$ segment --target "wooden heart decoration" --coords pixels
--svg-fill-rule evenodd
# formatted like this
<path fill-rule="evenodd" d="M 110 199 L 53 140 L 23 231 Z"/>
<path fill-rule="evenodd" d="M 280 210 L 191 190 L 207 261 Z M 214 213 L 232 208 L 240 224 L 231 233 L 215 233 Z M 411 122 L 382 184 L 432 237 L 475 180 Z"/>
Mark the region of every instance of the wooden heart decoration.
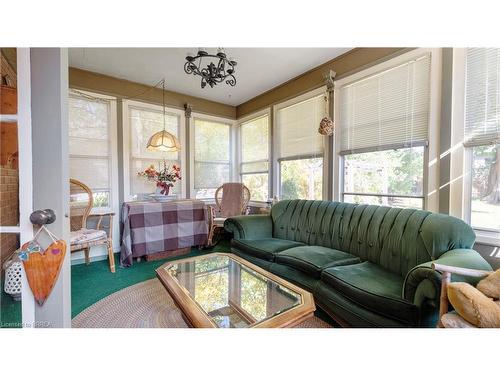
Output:
<path fill-rule="evenodd" d="M 50 294 L 56 282 L 60 272 L 66 252 L 66 243 L 61 239 L 50 244 L 44 252 L 35 252 L 29 253 L 28 259 L 23 261 L 27 279 L 35 299 L 41 307 Z M 26 249 L 29 243 L 23 245 L 22 250 Z"/>

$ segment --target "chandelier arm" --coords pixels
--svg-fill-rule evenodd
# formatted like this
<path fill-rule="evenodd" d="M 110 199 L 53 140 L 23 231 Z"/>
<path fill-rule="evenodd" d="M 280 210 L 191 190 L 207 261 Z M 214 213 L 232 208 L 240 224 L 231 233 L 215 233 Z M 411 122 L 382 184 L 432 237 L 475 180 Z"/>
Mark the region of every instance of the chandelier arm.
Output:
<path fill-rule="evenodd" d="M 227 76 L 231 78 L 230 79 L 226 79 L 226 84 L 229 84 L 231 86 L 235 86 L 237 81 L 235 77 L 231 74 Z"/>
<path fill-rule="evenodd" d="M 226 59 L 219 57 L 219 62 L 217 68 L 217 72 L 220 74 L 221 69 L 222 71 L 226 70 L 224 68 L 224 60 Z"/>

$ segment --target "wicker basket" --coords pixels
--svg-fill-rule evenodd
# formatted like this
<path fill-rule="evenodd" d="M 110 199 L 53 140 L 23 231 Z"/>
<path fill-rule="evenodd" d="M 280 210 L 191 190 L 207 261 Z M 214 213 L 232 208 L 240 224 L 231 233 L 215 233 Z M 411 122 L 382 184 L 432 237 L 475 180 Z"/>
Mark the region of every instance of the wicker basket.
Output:
<path fill-rule="evenodd" d="M 17 260 L 12 261 L 8 262 L 4 265 L 5 269 L 5 278 L 4 289 L 5 293 L 10 294 L 14 300 L 18 301 L 21 300 L 21 278 L 22 266 L 21 261 Z"/>

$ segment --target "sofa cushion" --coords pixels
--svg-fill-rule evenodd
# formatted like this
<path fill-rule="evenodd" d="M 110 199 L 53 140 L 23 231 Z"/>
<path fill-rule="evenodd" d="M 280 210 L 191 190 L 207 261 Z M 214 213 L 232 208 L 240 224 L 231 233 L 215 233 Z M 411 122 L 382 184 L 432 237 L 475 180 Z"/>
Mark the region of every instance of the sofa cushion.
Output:
<path fill-rule="evenodd" d="M 326 247 L 318 246 L 298 246 L 280 252 L 275 255 L 277 263 L 288 265 L 300 270 L 316 278 L 320 278 L 322 269 L 328 267 L 352 264 L 361 262 L 359 258 L 348 253 Z"/>
<path fill-rule="evenodd" d="M 271 261 L 274 261 L 275 253 L 294 247 L 299 246 L 303 246 L 303 243 L 287 240 L 278 239 L 272 238 L 267 238 L 263 239 L 234 239 L 231 241 L 231 245 L 239 250 L 255 257 Z"/>
<path fill-rule="evenodd" d="M 391 272 L 371 262 L 364 262 L 350 265 L 331 267 L 324 269 L 321 275 L 322 280 L 344 296 L 370 310 L 385 316 L 414 325 L 418 322 L 418 307 L 402 298 L 403 279 L 400 275 Z"/>

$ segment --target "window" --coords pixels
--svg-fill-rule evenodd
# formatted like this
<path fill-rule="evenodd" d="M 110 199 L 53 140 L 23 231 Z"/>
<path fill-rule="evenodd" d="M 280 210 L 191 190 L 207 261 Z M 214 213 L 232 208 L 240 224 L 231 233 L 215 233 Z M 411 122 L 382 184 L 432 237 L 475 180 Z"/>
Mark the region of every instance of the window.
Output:
<path fill-rule="evenodd" d="M 428 136 L 430 103 L 430 55 L 426 54 L 399 65 L 347 84 L 341 85 L 337 92 L 339 97 L 338 102 L 340 137 L 339 142 L 342 179 L 341 193 L 343 201 L 357 203 L 380 204 L 392 206 L 424 208 L 424 161 L 426 157 Z"/>
<path fill-rule="evenodd" d="M 110 100 L 89 98 L 78 94 L 71 94 L 68 100 L 69 108 L 69 145 L 70 177 L 78 180 L 89 186 L 93 193 L 94 207 L 108 208 L 112 206 L 111 199 L 111 148 L 110 144 L 111 122 Z"/>
<path fill-rule="evenodd" d="M 481 229 L 500 231 L 500 94 L 500 49 L 488 48 L 469 48 L 466 54 L 465 112 L 465 125 L 464 144 L 471 156 L 471 180 L 464 182 L 467 184 L 471 183 L 470 196 L 470 222 L 473 227 Z"/>
<path fill-rule="evenodd" d="M 325 102 L 323 94 L 317 95 L 315 92 L 315 96 L 278 109 L 276 119 L 277 126 L 276 137 L 277 160 L 279 165 L 279 194 L 281 199 L 322 199 L 323 194 L 323 138 L 317 131 L 319 124 L 325 113 Z"/>
<path fill-rule="evenodd" d="M 162 168 L 165 160 L 167 165 L 181 165 L 179 152 L 165 152 L 151 151 L 146 149 L 147 143 L 150 137 L 157 132 L 163 130 L 163 113 L 161 107 L 153 106 L 144 107 L 136 106 L 129 106 L 128 112 L 130 127 L 130 194 L 136 198 L 154 193 L 156 187 L 152 183 L 138 176 L 138 172 L 145 170 L 148 166 L 153 165 L 157 169 Z M 165 126 L 166 130 L 180 139 L 180 115 L 167 112 L 165 119 Z M 182 185 L 179 180 L 171 191 L 173 195 L 182 196 Z"/>
<path fill-rule="evenodd" d="M 263 202 L 268 201 L 269 197 L 269 116 L 265 115 L 255 119 L 242 123 L 240 127 L 241 145 L 241 158 L 240 171 L 242 182 L 250 189 L 252 201 L 258 201 Z"/>
<path fill-rule="evenodd" d="M 423 208 L 424 146 L 411 148 L 403 148 L 395 150 L 378 151 L 345 155 L 344 160 L 344 189 L 343 196 L 345 202 L 382 205 L 398 207 L 406 207 Z"/>
<path fill-rule="evenodd" d="M 194 121 L 194 196 L 198 199 L 214 199 L 216 189 L 224 183 L 231 181 L 231 129 L 230 124 L 203 119 L 195 118 Z"/>

